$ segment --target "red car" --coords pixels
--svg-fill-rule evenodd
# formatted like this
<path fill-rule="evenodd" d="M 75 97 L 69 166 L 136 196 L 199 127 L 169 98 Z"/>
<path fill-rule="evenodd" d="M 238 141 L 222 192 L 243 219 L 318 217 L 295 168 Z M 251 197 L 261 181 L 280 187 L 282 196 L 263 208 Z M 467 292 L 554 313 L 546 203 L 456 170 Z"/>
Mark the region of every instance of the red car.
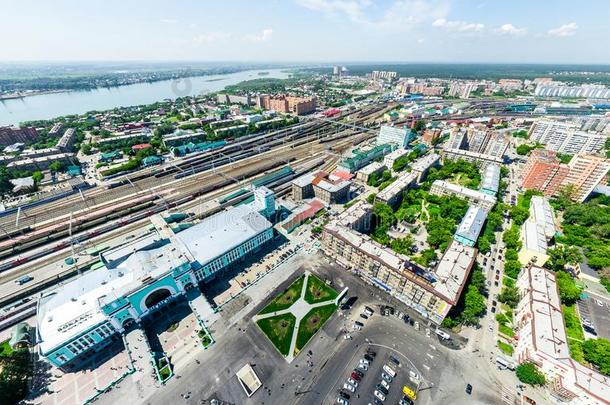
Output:
<path fill-rule="evenodd" d="M 360 382 L 361 378 L 356 372 L 352 372 L 351 377 L 353 379 Z"/>

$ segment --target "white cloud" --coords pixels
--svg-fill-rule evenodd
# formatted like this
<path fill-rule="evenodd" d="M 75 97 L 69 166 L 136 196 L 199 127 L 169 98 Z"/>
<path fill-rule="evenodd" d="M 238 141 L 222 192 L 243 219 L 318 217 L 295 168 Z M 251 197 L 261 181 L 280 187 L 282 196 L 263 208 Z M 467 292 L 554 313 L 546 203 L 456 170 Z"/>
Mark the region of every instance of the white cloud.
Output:
<path fill-rule="evenodd" d="M 417 41 L 417 43 L 421 44 L 425 42 L 425 39 L 423 38 L 419 38 Z"/>
<path fill-rule="evenodd" d="M 229 39 L 233 34 L 226 32 L 214 31 L 206 33 L 198 35 L 194 38 L 194 42 L 198 44 L 211 44 L 219 42 L 225 40 Z"/>
<path fill-rule="evenodd" d="M 523 36 L 527 34 L 529 29 L 525 28 L 518 28 L 513 25 L 509 23 L 506 23 L 494 31 L 497 33 L 503 35 L 519 36 Z"/>
<path fill-rule="evenodd" d="M 346 16 L 352 21 L 363 25 L 368 28 L 392 32 L 403 32 L 411 30 L 413 26 L 423 22 L 445 17 L 449 10 L 450 0 L 396 0 L 384 9 L 377 3 L 371 0 L 295 0 L 297 4 L 308 9 L 332 15 L 339 14 Z"/>
<path fill-rule="evenodd" d="M 160 21 L 163 23 L 170 24 L 174 24 L 178 22 L 176 19 L 172 19 L 166 18 L 168 19 L 161 19 Z"/>
<path fill-rule="evenodd" d="M 432 26 L 446 29 L 446 30 L 454 32 L 478 32 L 484 30 L 484 24 L 478 23 L 470 23 L 462 21 L 449 21 L 444 18 L 440 18 L 435 20 L 432 24 Z"/>
<path fill-rule="evenodd" d="M 341 13 L 346 15 L 355 21 L 359 21 L 363 19 L 364 13 L 364 9 L 370 5 L 371 5 L 371 0 L 296 0 L 297 4 L 309 9 L 316 11 L 319 11 L 327 13 Z"/>
<path fill-rule="evenodd" d="M 548 33 L 549 35 L 557 37 L 567 37 L 575 35 L 576 31 L 578 28 L 577 24 L 573 22 L 570 23 L 561 25 L 562 26 L 549 30 Z"/>
<path fill-rule="evenodd" d="M 269 28 L 265 28 L 260 34 L 253 34 L 245 35 L 243 38 L 244 40 L 252 42 L 265 42 L 271 39 L 273 34 L 273 29 Z"/>

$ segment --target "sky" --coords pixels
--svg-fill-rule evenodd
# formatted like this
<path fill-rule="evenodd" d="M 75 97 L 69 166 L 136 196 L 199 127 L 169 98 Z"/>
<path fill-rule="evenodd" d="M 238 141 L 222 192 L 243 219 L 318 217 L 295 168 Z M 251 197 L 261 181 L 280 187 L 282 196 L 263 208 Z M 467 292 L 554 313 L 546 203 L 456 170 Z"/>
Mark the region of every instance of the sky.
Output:
<path fill-rule="evenodd" d="M 567 1 L 561 0 L 213 0 L 0 0 L 2 19 L 0 26 L 0 62 L 25 61 L 231 61 L 258 62 L 453 62 L 610 64 L 610 51 L 606 40 L 610 37 L 610 3 L 606 0 Z"/>

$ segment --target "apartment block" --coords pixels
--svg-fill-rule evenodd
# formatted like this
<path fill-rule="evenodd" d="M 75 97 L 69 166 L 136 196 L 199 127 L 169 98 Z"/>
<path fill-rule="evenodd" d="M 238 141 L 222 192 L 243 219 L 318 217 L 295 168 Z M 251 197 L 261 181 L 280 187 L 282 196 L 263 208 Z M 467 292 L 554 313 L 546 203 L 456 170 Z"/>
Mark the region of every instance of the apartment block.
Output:
<path fill-rule="evenodd" d="M 405 127 L 402 128 L 383 125 L 380 130 L 376 140 L 377 145 L 389 144 L 393 144 L 403 148 L 406 148 L 408 144 L 414 137 L 411 130 Z"/>
<path fill-rule="evenodd" d="M 520 363 L 529 362 L 536 364 L 545 375 L 547 380 L 546 387 L 558 403 L 568 403 L 578 405 L 605 405 L 610 403 L 610 380 L 595 370 L 587 367 L 573 360 L 568 345 L 560 298 L 555 275 L 552 271 L 536 266 L 530 266 L 522 270 L 517 280 L 517 285 L 521 298 L 514 313 L 514 322 L 516 329 L 514 358 Z"/>
<path fill-rule="evenodd" d="M 536 142 L 543 144 L 548 149 L 556 152 L 573 155 L 577 153 L 585 153 L 594 154 L 603 149 L 605 143 L 608 138 L 607 134 L 595 132 L 589 132 L 581 130 L 578 123 L 549 120 L 538 120 L 531 125 L 530 132 L 530 140 Z"/>
<path fill-rule="evenodd" d="M 472 204 L 478 205 L 487 210 L 491 210 L 496 203 L 496 198 L 488 194 L 441 180 L 435 180 L 432 184 L 430 191 L 431 194 L 440 196 L 453 195 L 466 200 L 467 201 Z"/>
<path fill-rule="evenodd" d="M 356 270 L 361 278 L 400 300 L 436 324 L 440 324 L 450 310 L 458 301 L 476 256 L 476 249 L 456 243 L 450 245 L 434 270 L 427 270 L 412 262 L 406 257 L 376 242 L 363 232 L 370 230 L 372 208 L 370 204 L 361 201 L 343 212 L 324 227 L 322 238 L 322 247 L 327 255 L 347 268 Z"/>
<path fill-rule="evenodd" d="M 568 165 L 568 172 L 563 182 L 564 186 L 570 185 L 575 187 L 575 193 L 572 197 L 575 201 L 582 202 L 588 197 L 593 190 L 607 175 L 610 170 L 610 160 L 601 157 L 589 155 L 582 155 L 578 154 L 573 156 Z"/>

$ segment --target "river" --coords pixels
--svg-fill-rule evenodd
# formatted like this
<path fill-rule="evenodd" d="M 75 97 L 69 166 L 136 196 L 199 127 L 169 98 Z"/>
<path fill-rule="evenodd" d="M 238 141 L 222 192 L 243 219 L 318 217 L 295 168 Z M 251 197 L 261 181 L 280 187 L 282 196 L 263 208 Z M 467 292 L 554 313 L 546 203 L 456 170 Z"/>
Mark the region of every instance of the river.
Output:
<path fill-rule="evenodd" d="M 26 97 L 18 99 L 0 100 L 0 125 L 17 125 L 21 122 L 33 120 L 48 119 L 71 114 L 81 114 L 95 110 L 100 111 L 122 106 L 129 106 L 149 104 L 166 99 L 173 99 L 189 95 L 205 94 L 221 90 L 227 86 L 246 80 L 261 78 L 287 78 L 290 74 L 282 69 L 269 69 L 265 70 L 251 70 L 228 74 L 191 77 L 175 80 L 167 80 L 150 83 L 143 83 L 107 88 L 99 88 L 91 90 L 46 94 Z M 258 74 L 263 72 L 268 72 L 268 74 Z"/>

